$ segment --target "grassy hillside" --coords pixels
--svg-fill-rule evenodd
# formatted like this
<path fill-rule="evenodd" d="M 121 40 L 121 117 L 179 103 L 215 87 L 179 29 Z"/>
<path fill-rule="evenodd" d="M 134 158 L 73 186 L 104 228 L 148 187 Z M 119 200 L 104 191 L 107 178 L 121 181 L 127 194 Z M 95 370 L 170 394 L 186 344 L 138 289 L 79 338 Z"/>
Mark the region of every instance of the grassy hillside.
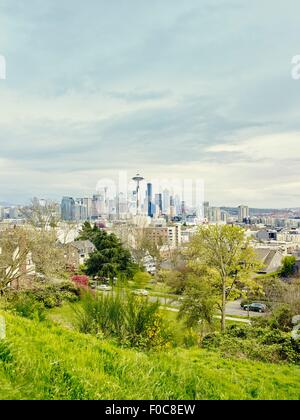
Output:
<path fill-rule="evenodd" d="M 222 359 L 215 353 L 196 349 L 188 350 L 178 349 L 167 352 L 145 354 L 133 350 L 121 349 L 106 341 L 98 340 L 94 337 L 74 332 L 47 322 L 41 323 L 2 313 L 7 320 L 7 341 L 10 350 L 9 354 L 6 344 L 0 343 L 0 399 L 7 399 L 300 399 L 300 367 L 284 365 L 273 365 L 243 360 Z"/>

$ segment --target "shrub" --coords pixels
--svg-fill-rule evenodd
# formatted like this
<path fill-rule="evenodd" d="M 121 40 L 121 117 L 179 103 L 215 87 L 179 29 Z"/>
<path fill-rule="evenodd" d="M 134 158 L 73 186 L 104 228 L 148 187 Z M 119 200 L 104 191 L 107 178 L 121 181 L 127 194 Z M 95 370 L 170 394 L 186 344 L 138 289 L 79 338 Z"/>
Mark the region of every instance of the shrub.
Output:
<path fill-rule="evenodd" d="M 21 291 L 14 291 L 10 293 L 7 297 L 9 304 L 13 306 L 20 300 L 20 297 L 28 296 L 30 300 L 34 300 L 38 303 L 42 304 L 45 308 L 49 309 L 55 307 L 59 307 L 64 301 L 73 302 L 79 300 L 80 294 L 80 289 L 70 282 L 66 282 L 64 283 L 54 284 L 41 287 L 37 287 L 33 289 L 20 292 Z"/>
<path fill-rule="evenodd" d="M 9 307 L 16 313 L 21 316 L 31 319 L 37 319 L 41 321 L 45 319 L 45 307 L 43 303 L 37 301 L 35 297 L 32 293 L 21 292 L 16 294 L 13 300 L 9 303 Z"/>
<path fill-rule="evenodd" d="M 295 271 L 296 261 L 296 257 L 294 256 L 285 256 L 282 261 L 282 267 L 279 274 L 283 277 L 288 277 L 293 275 Z"/>
<path fill-rule="evenodd" d="M 293 326 L 292 321 L 293 314 L 289 306 L 287 305 L 281 305 L 274 310 L 271 317 L 270 321 L 269 321 L 271 328 L 276 329 L 287 332 L 292 330 Z"/>
<path fill-rule="evenodd" d="M 300 343 L 293 340 L 290 335 L 279 330 L 274 330 L 270 328 L 258 328 L 251 326 L 240 327 L 233 325 L 224 333 L 214 333 L 206 335 L 202 341 L 202 347 L 212 350 L 219 350 L 224 357 L 233 357 L 248 358 L 265 362 L 276 363 L 283 361 L 294 363 L 300 363 Z"/>
<path fill-rule="evenodd" d="M 191 328 L 190 328 L 183 338 L 183 343 L 184 347 L 188 348 L 192 347 L 200 345 L 199 344 L 199 334 L 196 332 Z"/>
<path fill-rule="evenodd" d="M 236 325 L 230 325 L 227 330 L 227 334 L 233 337 L 243 338 L 247 338 L 249 334 L 249 328 L 245 327 L 241 327 Z"/>
<path fill-rule="evenodd" d="M 164 324 L 163 320 L 159 313 L 159 303 L 153 303 L 142 297 L 131 294 L 100 294 L 94 295 L 90 293 L 86 293 L 83 297 L 81 306 L 75 309 L 76 322 L 78 329 L 82 332 L 106 336 L 114 338 L 121 344 L 125 346 L 144 348 L 149 348 L 153 347 L 160 348 L 166 347 L 170 344 L 171 334 Z"/>
<path fill-rule="evenodd" d="M 208 349 L 212 348 L 216 348 L 220 346 L 222 337 L 220 333 L 216 332 L 213 332 L 206 335 L 202 338 L 202 340 L 201 344 L 203 348 L 208 348 Z"/>
<path fill-rule="evenodd" d="M 78 287 L 83 288 L 87 288 L 89 284 L 89 277 L 85 275 L 73 275 L 71 279 Z"/>

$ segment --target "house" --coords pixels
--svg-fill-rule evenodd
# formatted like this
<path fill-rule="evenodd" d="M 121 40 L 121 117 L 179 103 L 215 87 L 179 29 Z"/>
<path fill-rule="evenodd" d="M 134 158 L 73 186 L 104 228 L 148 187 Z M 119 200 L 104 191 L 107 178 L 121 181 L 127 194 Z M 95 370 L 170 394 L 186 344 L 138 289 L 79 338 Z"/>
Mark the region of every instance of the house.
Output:
<path fill-rule="evenodd" d="M 85 262 L 89 257 L 96 249 L 96 248 L 92 242 L 88 240 L 78 240 L 80 241 L 75 241 L 68 244 L 66 246 L 65 258 L 67 259 L 67 265 L 72 267 L 75 268 L 79 268 L 79 266 L 85 263 Z"/>
<path fill-rule="evenodd" d="M 257 257 L 258 260 L 262 262 L 263 266 L 259 271 L 259 273 L 264 274 L 268 274 L 273 273 L 279 270 L 282 264 L 283 254 L 277 249 L 275 249 L 267 247 L 257 247 L 259 248 L 255 248 L 255 253 Z"/>

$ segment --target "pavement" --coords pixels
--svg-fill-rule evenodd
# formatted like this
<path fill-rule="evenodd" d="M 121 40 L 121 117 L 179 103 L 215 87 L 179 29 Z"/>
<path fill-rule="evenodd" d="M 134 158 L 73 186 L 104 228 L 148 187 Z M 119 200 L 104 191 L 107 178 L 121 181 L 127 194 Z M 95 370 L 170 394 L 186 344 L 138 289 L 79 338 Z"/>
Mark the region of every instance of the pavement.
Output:
<path fill-rule="evenodd" d="M 252 322 L 246 318 L 248 316 L 248 312 L 242 309 L 240 305 L 241 303 L 241 299 L 227 303 L 226 308 L 226 320 L 230 320 L 238 322 L 247 323 Z M 161 304 L 168 305 L 171 306 L 162 306 L 162 308 L 170 311 L 177 312 L 180 310 L 176 307 L 180 305 L 180 302 L 172 299 L 152 296 L 149 296 L 150 301 L 155 301 L 159 300 Z M 254 312 L 250 312 L 249 315 L 251 317 L 260 317 L 265 315 L 262 313 Z M 219 314 L 214 317 L 220 319 L 221 317 Z M 241 316 L 245 318 L 236 318 Z"/>
<path fill-rule="evenodd" d="M 236 316 L 244 316 L 244 317 L 248 315 L 248 312 L 242 309 L 240 305 L 241 304 L 241 300 L 239 298 L 238 300 L 230 302 L 227 303 L 225 313 L 229 315 Z M 265 315 L 262 313 L 256 312 L 252 312 L 252 311 L 249 313 L 250 317 L 260 317 Z"/>

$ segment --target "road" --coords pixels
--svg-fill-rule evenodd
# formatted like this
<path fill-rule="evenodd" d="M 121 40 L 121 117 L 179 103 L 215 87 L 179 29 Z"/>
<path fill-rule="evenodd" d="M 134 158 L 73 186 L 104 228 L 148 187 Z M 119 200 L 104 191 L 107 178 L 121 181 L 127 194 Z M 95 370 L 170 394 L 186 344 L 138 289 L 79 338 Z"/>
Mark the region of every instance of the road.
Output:
<path fill-rule="evenodd" d="M 240 305 L 241 301 L 240 298 L 239 300 L 228 302 L 226 306 L 226 311 L 227 319 L 230 320 L 230 315 L 235 319 L 232 320 L 236 320 L 238 318 L 234 318 L 235 317 L 242 317 L 240 316 L 246 317 L 248 314 L 248 312 L 242 309 Z M 167 308 L 172 309 L 174 309 L 174 311 L 178 311 L 177 307 L 181 304 L 176 300 L 172 300 L 174 299 L 153 296 L 149 296 L 150 301 L 155 301 L 159 300 L 161 304 L 166 305 L 171 305 Z M 255 317 L 264 316 L 264 314 L 262 313 L 254 312 L 250 312 L 250 317 Z M 245 321 L 247 322 L 247 318 Z"/>
<path fill-rule="evenodd" d="M 240 307 L 241 300 L 235 300 L 237 301 L 228 302 L 226 306 L 226 314 L 234 316 L 244 316 L 244 317 L 248 315 L 248 312 L 244 310 Z M 252 317 L 263 316 L 265 315 L 263 313 L 255 312 L 250 312 L 250 316 Z"/>

